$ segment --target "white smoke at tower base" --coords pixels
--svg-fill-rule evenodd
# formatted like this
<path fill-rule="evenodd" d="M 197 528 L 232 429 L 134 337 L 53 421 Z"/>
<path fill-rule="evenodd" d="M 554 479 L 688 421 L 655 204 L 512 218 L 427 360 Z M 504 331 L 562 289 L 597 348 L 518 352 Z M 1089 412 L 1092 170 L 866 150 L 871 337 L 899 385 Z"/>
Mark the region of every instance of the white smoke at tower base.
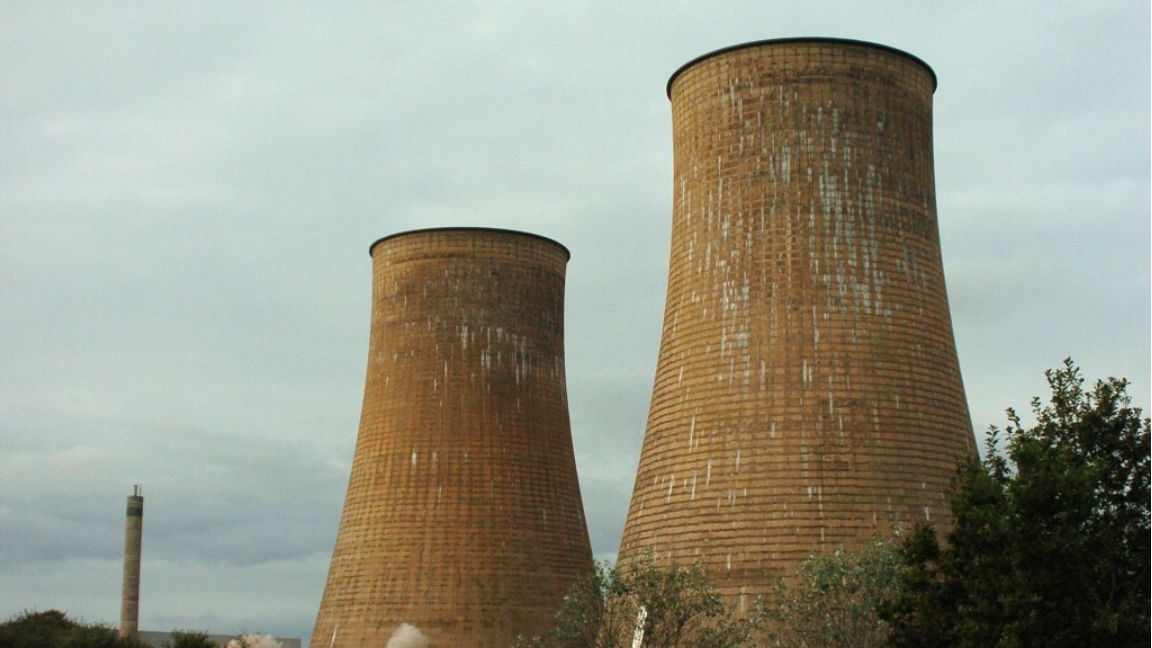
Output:
<path fill-rule="evenodd" d="M 226 648 L 283 648 L 282 644 L 270 635 L 257 634 L 245 634 L 233 639 L 227 644 Z"/>
<path fill-rule="evenodd" d="M 419 629 L 412 625 L 407 623 L 402 623 L 394 632 L 387 643 L 386 648 L 428 648 L 429 644 L 428 640 Z"/>

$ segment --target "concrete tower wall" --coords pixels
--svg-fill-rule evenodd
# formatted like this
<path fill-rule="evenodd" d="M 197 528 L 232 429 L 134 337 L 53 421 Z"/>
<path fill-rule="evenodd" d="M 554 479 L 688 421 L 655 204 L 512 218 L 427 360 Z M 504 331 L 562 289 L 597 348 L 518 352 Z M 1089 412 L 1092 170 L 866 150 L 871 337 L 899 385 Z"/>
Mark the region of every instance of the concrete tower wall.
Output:
<path fill-rule="evenodd" d="M 591 552 L 577 478 L 567 410 L 563 339 L 563 295 L 568 250 L 553 241 L 524 233 L 482 229 L 419 230 L 382 239 L 373 245 L 373 304 L 367 376 L 360 428 L 342 519 L 311 646 L 346 648 L 384 646 L 393 630 L 404 621 L 420 628 L 434 647 L 483 648 L 512 645 L 517 635 L 538 634 L 550 626 L 566 588 L 591 567 Z"/>
<path fill-rule="evenodd" d="M 810 553 L 859 546 L 871 536 L 927 519 L 946 529 L 950 523 L 946 495 L 958 457 L 974 443 L 953 337 L 937 230 L 931 126 L 935 74 L 919 59 L 886 47 L 850 41 L 807 39 L 753 43 L 711 53 L 684 66 L 669 83 L 674 133 L 674 200 L 670 271 L 662 341 L 647 428 L 621 550 L 625 561 L 651 551 L 658 561 L 704 562 L 723 592 L 745 605 L 774 579 L 791 573 Z"/>
<path fill-rule="evenodd" d="M 137 636 L 138 626 L 142 540 L 142 521 L 144 501 L 139 486 L 135 486 L 133 495 L 127 497 L 122 593 L 122 603 L 119 632 L 121 637 Z"/>

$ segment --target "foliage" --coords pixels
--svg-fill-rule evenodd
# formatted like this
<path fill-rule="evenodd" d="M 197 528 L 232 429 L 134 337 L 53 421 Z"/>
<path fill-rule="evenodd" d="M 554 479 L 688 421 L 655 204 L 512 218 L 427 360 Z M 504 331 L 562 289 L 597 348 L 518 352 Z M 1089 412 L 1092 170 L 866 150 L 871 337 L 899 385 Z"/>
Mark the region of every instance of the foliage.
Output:
<path fill-rule="evenodd" d="M 209 639 L 207 633 L 198 631 L 186 630 L 176 630 L 172 632 L 172 641 L 164 643 L 167 648 L 217 648 L 215 643 Z"/>
<path fill-rule="evenodd" d="M 745 645 L 756 621 L 737 620 L 721 597 L 709 583 L 703 568 L 672 565 L 662 569 L 650 558 L 624 568 L 616 568 L 600 563 L 589 576 L 576 584 L 565 598 L 557 618 L 557 627 L 542 636 L 519 644 L 528 648 L 628 648 L 642 629 L 644 648 L 736 648 Z"/>
<path fill-rule="evenodd" d="M 832 554 L 814 555 L 799 567 L 799 581 L 791 585 L 782 583 L 776 587 L 773 607 L 767 613 L 770 645 L 782 648 L 877 648 L 887 645 L 889 625 L 880 618 L 879 610 L 894 599 L 902 566 L 895 541 L 876 538 L 860 551 L 839 550 Z"/>
<path fill-rule="evenodd" d="M 55 610 L 40 612 L 25 611 L 0 625 L 0 648 L 147 648 L 146 644 L 134 638 L 121 638 L 115 630 L 99 624 L 88 624 L 71 620 L 63 612 Z"/>
<path fill-rule="evenodd" d="M 973 458 L 960 466 L 953 504 L 954 528 L 941 548 L 932 529 L 920 528 L 901 545 L 902 558 L 910 568 L 902 578 L 900 597 L 885 613 L 893 624 L 893 646 L 929 648 L 946 646 L 998 648 L 1149 645 L 1149 501 L 1150 421 L 1130 405 L 1126 380 L 1109 378 L 1086 390 L 1078 368 L 1068 359 L 1062 368 L 1045 373 L 1053 394 L 1047 404 L 1033 398 L 1034 426 L 1027 429 L 1013 410 L 1008 410 L 1006 457 L 999 453 L 999 430 L 992 428 L 984 460 Z"/>

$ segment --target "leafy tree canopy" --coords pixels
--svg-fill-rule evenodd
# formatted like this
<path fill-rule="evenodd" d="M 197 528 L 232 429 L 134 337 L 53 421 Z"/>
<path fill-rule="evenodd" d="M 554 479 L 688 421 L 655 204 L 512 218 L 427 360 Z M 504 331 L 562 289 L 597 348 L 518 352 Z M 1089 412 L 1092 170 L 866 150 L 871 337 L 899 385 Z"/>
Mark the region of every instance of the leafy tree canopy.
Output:
<path fill-rule="evenodd" d="M 589 576 L 576 584 L 565 598 L 557 618 L 557 626 L 543 636 L 519 643 L 524 648 L 628 648 L 639 640 L 645 648 L 735 648 L 745 645 L 755 625 L 755 621 L 737 620 L 723 600 L 709 583 L 703 568 L 674 565 L 659 568 L 650 558 L 625 568 L 618 568 L 599 563 Z"/>
<path fill-rule="evenodd" d="M 1149 420 L 1130 404 L 1126 380 L 1109 378 L 1086 390 L 1079 370 L 1070 359 L 1060 368 L 1046 373 L 1052 394 L 1048 403 L 1033 398 L 1034 425 L 1027 428 L 1014 410 L 1008 410 L 1009 423 L 1003 432 L 992 427 L 983 460 L 972 458 L 960 467 L 952 505 L 955 526 L 942 547 L 931 529 L 921 527 L 902 543 L 901 552 L 909 569 L 902 578 L 900 595 L 884 614 L 894 625 L 892 645 L 899 647 L 1045 648 L 1149 645 L 1150 528 L 1149 523 Z"/>
<path fill-rule="evenodd" d="M 894 540 L 876 538 L 860 551 L 839 550 L 831 554 L 815 555 L 800 565 L 797 582 L 790 585 L 783 582 L 777 586 L 771 609 L 766 611 L 769 645 L 780 648 L 880 648 L 888 643 L 889 625 L 879 617 L 879 610 L 894 599 L 902 566 Z"/>
<path fill-rule="evenodd" d="M 147 644 L 133 638 L 119 638 L 117 631 L 99 624 L 89 624 L 71 620 L 62 611 L 50 610 L 41 612 L 25 611 L 0 625 L 0 648 L 148 648 Z"/>
<path fill-rule="evenodd" d="M 164 643 L 167 648 L 217 648 L 217 644 L 210 639 L 207 633 L 201 631 L 187 630 L 176 630 L 172 632 L 172 641 Z"/>

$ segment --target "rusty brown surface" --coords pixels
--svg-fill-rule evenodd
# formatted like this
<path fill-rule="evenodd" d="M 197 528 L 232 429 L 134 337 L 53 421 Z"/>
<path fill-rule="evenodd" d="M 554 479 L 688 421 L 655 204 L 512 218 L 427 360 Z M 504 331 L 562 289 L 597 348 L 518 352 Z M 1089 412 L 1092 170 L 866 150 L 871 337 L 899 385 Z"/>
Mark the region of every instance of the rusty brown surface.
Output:
<path fill-rule="evenodd" d="M 944 281 L 935 202 L 932 141 L 933 72 L 920 61 L 898 51 L 861 43 L 816 40 L 771 42 L 719 52 L 680 70 L 671 85 L 674 137 L 673 235 L 663 335 L 647 428 L 621 550 L 625 561 L 650 552 L 659 562 L 704 563 L 720 589 L 743 610 L 776 579 L 788 575 L 811 553 L 862 546 L 870 537 L 928 519 L 946 529 L 950 524 L 947 494 L 958 456 L 973 449 L 974 439 L 958 363 Z"/>
<path fill-rule="evenodd" d="M 550 627 L 565 589 L 591 566 L 591 553 L 574 462 L 566 394 L 563 336 L 563 301 L 567 250 L 549 239 L 502 230 L 448 229 L 410 232 L 383 239 L 373 246 L 373 303 L 367 376 L 360 428 L 340 528 L 311 646 L 383 646 L 400 623 L 416 625 L 436 647 L 481 648 L 511 645 L 518 634 L 535 635 Z"/>

